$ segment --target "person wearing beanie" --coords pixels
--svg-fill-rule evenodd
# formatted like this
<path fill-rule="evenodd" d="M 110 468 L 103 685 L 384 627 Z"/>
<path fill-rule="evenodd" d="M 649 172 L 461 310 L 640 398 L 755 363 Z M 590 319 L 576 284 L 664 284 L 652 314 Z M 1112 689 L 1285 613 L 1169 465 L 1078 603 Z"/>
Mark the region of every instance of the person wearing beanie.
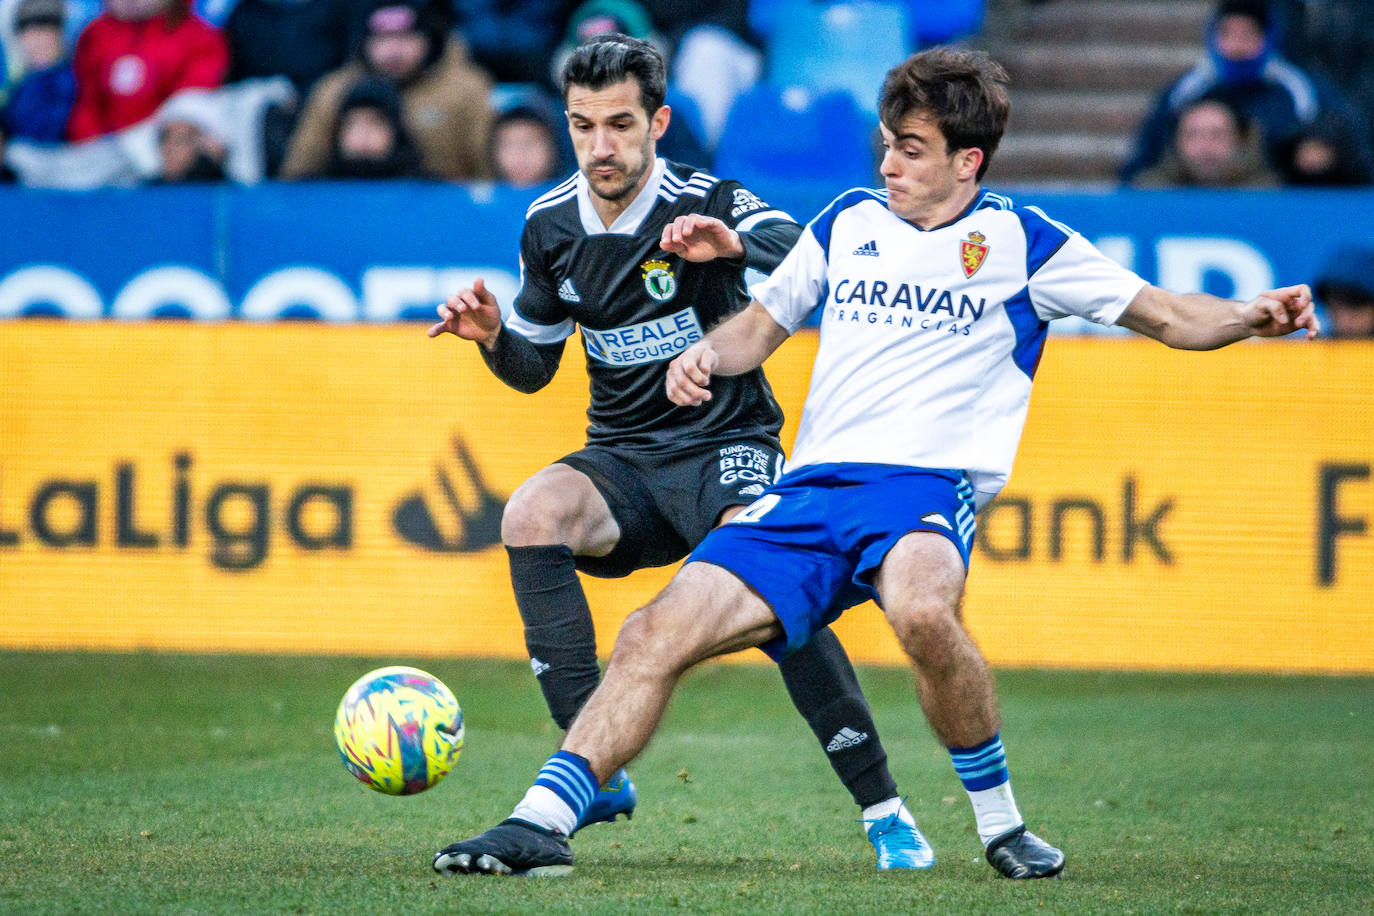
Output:
<path fill-rule="evenodd" d="M 1206 94 L 1221 97 L 1257 123 L 1264 137 L 1266 157 L 1271 164 L 1278 162 L 1282 144 L 1324 115 L 1353 125 L 1358 119 L 1353 107 L 1326 82 L 1294 65 L 1279 54 L 1279 20 L 1263 0 L 1220 0 L 1206 28 L 1206 54 L 1201 61 L 1158 95 L 1153 109 L 1139 129 L 1132 152 L 1120 171 L 1122 179 L 1128 182 L 1161 159 L 1167 149 L 1181 113 L 1190 104 Z M 1374 161 L 1368 136 L 1361 133 L 1352 153 L 1363 166 Z"/>
<path fill-rule="evenodd" d="M 1374 238 L 1343 244 L 1332 251 L 1319 271 L 1313 286 L 1316 299 L 1323 306 L 1329 325 L 1330 337 L 1346 339 L 1374 339 Z"/>
<path fill-rule="evenodd" d="M 421 155 L 403 122 L 401 99 L 395 87 L 388 81 L 370 75 L 357 82 L 343 98 L 333 137 L 330 161 L 320 177 L 353 180 L 427 178 Z"/>
<path fill-rule="evenodd" d="M 563 175 L 567 170 L 560 138 L 562 125 L 540 105 L 520 104 L 503 111 L 496 117 L 491 134 L 491 170 L 493 179 L 519 187 L 529 187 L 545 183 Z"/>
<path fill-rule="evenodd" d="M 221 182 L 227 178 L 225 166 L 228 156 L 228 131 L 221 108 L 214 102 L 209 91 L 191 90 L 174 96 L 157 114 L 157 136 L 160 165 L 158 174 L 147 182 L 152 185 Z"/>
<path fill-rule="evenodd" d="M 385 0 L 369 14 L 362 40 L 354 60 L 320 79 L 311 93 L 290 142 L 280 175 L 284 178 L 302 178 L 320 174 L 330 161 L 332 139 L 344 97 L 355 84 L 368 75 L 388 82 L 400 96 L 402 122 L 418 146 L 426 171 L 440 179 L 463 180 L 487 177 L 487 149 L 491 118 L 490 106 L 491 78 L 471 61 L 463 45 L 450 34 L 445 17 L 433 5 Z"/>
<path fill-rule="evenodd" d="M 66 139 L 66 124 L 76 97 L 76 79 L 63 35 L 65 12 L 63 0 L 22 0 L 15 13 L 14 28 L 22 50 L 23 75 L 11 91 L 0 114 L 0 126 L 10 138 L 59 144 Z"/>

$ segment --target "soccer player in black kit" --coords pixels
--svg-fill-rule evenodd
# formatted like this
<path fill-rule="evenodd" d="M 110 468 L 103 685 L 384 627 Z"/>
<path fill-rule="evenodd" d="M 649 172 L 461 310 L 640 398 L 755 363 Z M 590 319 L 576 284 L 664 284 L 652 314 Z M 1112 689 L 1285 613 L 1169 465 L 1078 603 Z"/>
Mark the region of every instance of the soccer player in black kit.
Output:
<path fill-rule="evenodd" d="M 511 495 L 501 528 L 531 662 L 554 720 L 566 731 L 600 677 L 591 614 L 576 571 L 609 578 L 679 561 L 713 528 L 747 506 L 781 471 L 781 412 L 761 371 L 713 380 L 711 403 L 695 409 L 674 406 L 665 395 L 665 365 L 723 319 L 748 304 L 744 270 L 772 271 L 799 237 L 802 228 L 785 213 L 771 208 L 740 184 L 657 158 L 655 145 L 669 124 L 663 61 L 651 44 L 622 35 L 604 35 L 580 46 L 565 63 L 561 82 L 579 171 L 530 205 L 521 241 L 522 284 L 507 321 L 481 279 L 447 300 L 428 336 L 450 333 L 476 343 L 492 372 L 515 389 L 533 393 L 553 379 L 567 338 L 580 326 L 591 387 L 587 446 L 536 473 Z M 780 664 L 786 687 L 858 805 L 880 869 L 928 867 L 934 860 L 900 799 L 866 701 L 841 643 L 828 628 Z M 635 789 L 622 769 L 599 791 L 585 816 L 565 832 L 634 811 Z"/>

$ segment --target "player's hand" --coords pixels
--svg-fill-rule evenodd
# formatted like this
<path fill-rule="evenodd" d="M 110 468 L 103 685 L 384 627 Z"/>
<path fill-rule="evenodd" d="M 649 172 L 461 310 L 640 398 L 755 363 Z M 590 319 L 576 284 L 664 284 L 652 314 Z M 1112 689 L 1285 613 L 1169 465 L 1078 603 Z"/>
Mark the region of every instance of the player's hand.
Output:
<path fill-rule="evenodd" d="M 689 214 L 678 217 L 664 228 L 660 244 L 662 249 L 678 255 L 689 261 L 704 262 L 720 257 L 741 258 L 745 252 L 738 234 L 719 219 L 701 214 Z"/>
<path fill-rule="evenodd" d="M 449 298 L 436 309 L 440 320 L 428 329 L 427 336 L 434 338 L 446 332 L 464 339 L 475 341 L 488 349 L 493 349 L 502 324 L 499 304 L 493 294 L 486 288 L 482 279 L 477 277 L 472 287 L 464 289 Z"/>
<path fill-rule="evenodd" d="M 1320 332 L 1320 323 L 1316 316 L 1310 288 L 1304 284 L 1266 291 L 1240 307 L 1239 312 L 1242 321 L 1256 336 L 1267 337 L 1284 336 L 1300 329 L 1306 329 L 1308 340 L 1317 337 Z"/>
<path fill-rule="evenodd" d="M 710 400 L 712 395 L 708 388 L 712 374 L 719 361 L 719 356 L 711 345 L 705 341 L 699 341 L 681 354 L 669 364 L 666 382 L 666 393 L 671 401 L 680 406 L 696 406 Z"/>

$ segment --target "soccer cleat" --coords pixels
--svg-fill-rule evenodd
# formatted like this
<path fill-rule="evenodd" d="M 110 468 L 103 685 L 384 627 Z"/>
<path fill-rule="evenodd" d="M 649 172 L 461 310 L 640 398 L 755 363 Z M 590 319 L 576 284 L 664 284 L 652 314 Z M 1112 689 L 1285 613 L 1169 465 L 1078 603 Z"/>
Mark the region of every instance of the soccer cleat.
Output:
<path fill-rule="evenodd" d="M 637 803 L 637 790 L 623 768 L 616 771 L 607 782 L 599 790 L 579 821 L 576 830 L 600 822 L 613 822 L 620 814 L 624 814 L 627 819 L 631 819 Z"/>
<path fill-rule="evenodd" d="M 473 838 L 449 845 L 434 855 L 433 868 L 438 873 L 489 874 L 549 877 L 565 875 L 572 871 L 572 855 L 567 838 L 560 833 L 517 819 L 511 818 Z"/>
<path fill-rule="evenodd" d="M 1024 824 L 997 837 L 986 847 L 986 860 L 1002 875 L 1011 879 L 1025 879 L 1058 877 L 1065 866 L 1065 857 L 1062 851 L 1050 845 L 1027 830 Z"/>
<path fill-rule="evenodd" d="M 885 817 L 863 822 L 869 824 L 867 835 L 877 854 L 877 866 L 878 870 L 903 869 L 929 869 L 935 862 L 933 850 L 918 829 L 902 820 L 895 813 Z"/>

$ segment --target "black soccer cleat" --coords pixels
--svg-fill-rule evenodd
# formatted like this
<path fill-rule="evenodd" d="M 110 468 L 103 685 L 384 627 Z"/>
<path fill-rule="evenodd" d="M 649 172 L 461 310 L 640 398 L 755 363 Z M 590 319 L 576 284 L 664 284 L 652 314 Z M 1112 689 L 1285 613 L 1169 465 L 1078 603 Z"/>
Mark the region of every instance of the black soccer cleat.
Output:
<path fill-rule="evenodd" d="M 1028 831 L 1023 824 L 997 837 L 986 847 L 986 860 L 1002 875 L 1010 879 L 1025 879 L 1059 877 L 1065 865 L 1065 857 L 1062 851 L 1050 845 Z"/>
<path fill-rule="evenodd" d="M 473 838 L 449 845 L 434 855 L 433 869 L 441 874 L 489 874 L 550 877 L 568 874 L 572 869 L 572 855 L 566 835 L 517 819 L 511 818 Z"/>

